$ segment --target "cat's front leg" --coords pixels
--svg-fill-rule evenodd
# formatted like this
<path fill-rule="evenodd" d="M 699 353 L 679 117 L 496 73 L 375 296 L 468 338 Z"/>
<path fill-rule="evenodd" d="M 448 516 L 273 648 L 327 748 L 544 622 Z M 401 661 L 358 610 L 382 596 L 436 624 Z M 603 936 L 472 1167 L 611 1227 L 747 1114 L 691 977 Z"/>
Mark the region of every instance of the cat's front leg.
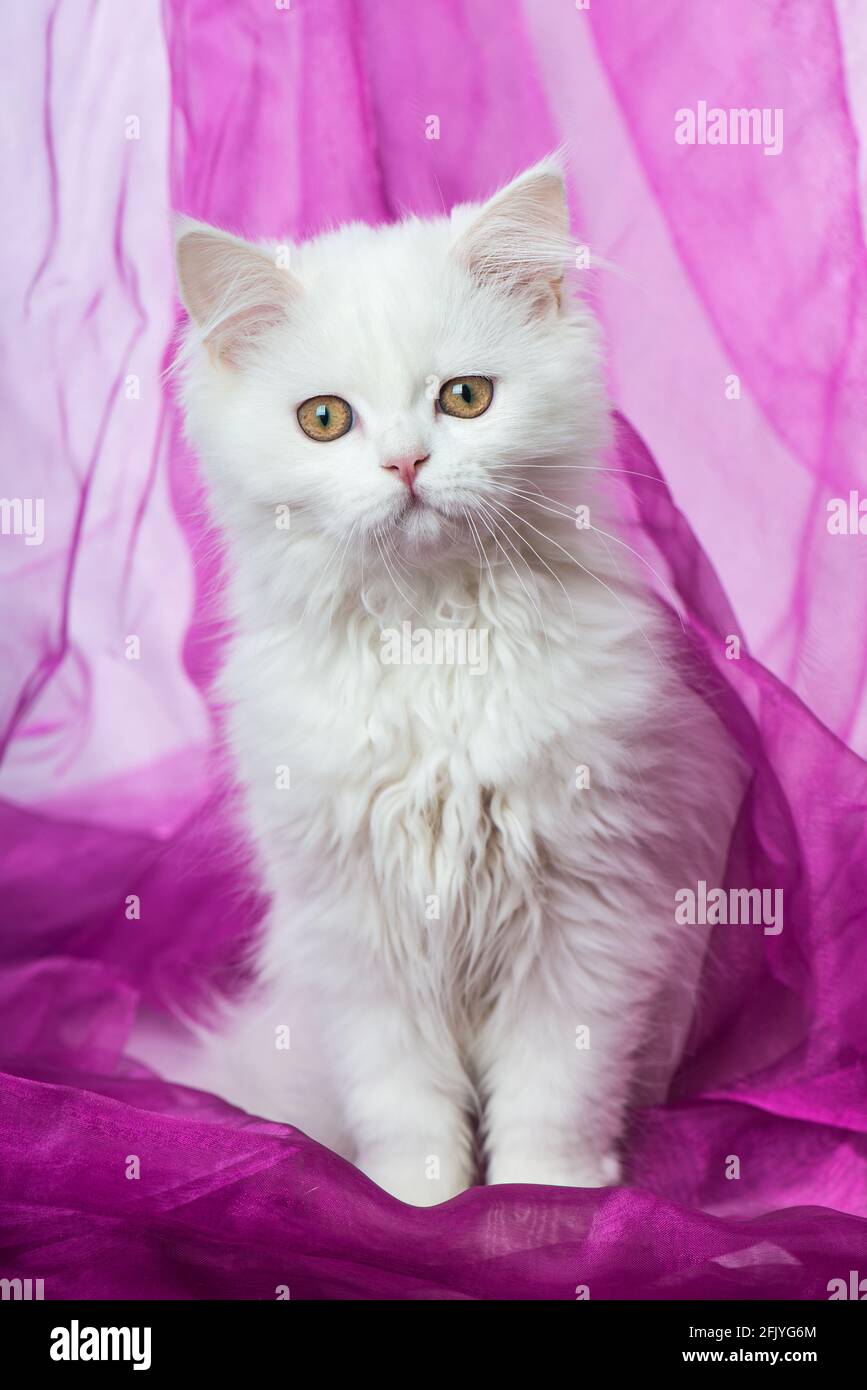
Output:
<path fill-rule="evenodd" d="M 632 1081 L 634 1051 L 641 1037 L 644 1012 L 641 985 L 633 978 L 618 978 L 617 960 L 609 956 L 582 959 L 565 949 L 537 961 L 523 980 L 501 995 L 480 1040 L 479 1059 L 485 1102 L 483 1130 L 489 1183 L 526 1183 L 588 1187 L 617 1184 L 621 1173 L 619 1148 Z"/>
<path fill-rule="evenodd" d="M 439 1204 L 474 1184 L 475 1174 L 470 1108 L 470 1086 L 453 1044 L 433 1023 L 425 1027 L 419 1006 L 413 1011 L 401 1003 L 392 987 L 368 964 L 350 1002 L 342 1005 L 336 1032 L 336 1070 L 357 1166 L 389 1193 L 410 1204 L 424 1206 Z"/>

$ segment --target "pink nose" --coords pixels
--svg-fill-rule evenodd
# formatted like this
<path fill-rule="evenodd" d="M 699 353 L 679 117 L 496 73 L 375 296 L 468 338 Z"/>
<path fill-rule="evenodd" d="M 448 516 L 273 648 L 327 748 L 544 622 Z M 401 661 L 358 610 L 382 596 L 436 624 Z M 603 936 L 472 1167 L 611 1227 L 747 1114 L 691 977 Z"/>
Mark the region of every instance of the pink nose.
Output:
<path fill-rule="evenodd" d="M 421 458 L 414 458 L 411 454 L 403 457 L 394 459 L 382 464 L 385 470 L 395 472 L 412 493 L 416 476 L 416 470 L 422 466 L 428 460 L 429 456 L 425 456 Z"/>

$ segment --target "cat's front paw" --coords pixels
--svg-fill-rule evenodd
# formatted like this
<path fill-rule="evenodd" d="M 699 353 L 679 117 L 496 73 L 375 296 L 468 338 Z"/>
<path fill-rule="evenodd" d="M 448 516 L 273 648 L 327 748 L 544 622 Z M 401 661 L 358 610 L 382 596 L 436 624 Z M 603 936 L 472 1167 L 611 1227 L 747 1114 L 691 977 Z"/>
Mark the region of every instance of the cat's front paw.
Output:
<path fill-rule="evenodd" d="M 435 1154 L 418 1159 L 404 1157 L 361 1154 L 357 1160 L 357 1166 L 384 1190 L 405 1203 L 416 1206 L 433 1206 L 445 1202 L 473 1184 L 474 1174 L 457 1162 L 441 1162 Z"/>
<path fill-rule="evenodd" d="M 505 1154 L 492 1156 L 489 1162 L 487 1180 L 488 1184 L 528 1184 L 582 1188 L 593 1188 L 617 1185 L 621 1179 L 621 1167 L 619 1159 L 613 1154 L 598 1156 L 576 1154 L 570 1158 L 561 1156 L 546 1158 L 544 1154 L 525 1155 Z"/>

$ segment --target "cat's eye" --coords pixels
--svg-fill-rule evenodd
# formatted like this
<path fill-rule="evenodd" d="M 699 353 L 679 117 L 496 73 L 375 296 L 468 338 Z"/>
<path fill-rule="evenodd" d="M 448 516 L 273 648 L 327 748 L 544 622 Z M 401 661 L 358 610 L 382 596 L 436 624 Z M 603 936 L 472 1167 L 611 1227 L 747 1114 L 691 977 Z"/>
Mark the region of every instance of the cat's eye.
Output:
<path fill-rule="evenodd" d="M 493 398 L 494 388 L 491 380 L 484 376 L 470 375 L 447 380 L 441 387 L 438 398 L 440 409 L 446 414 L 460 418 L 470 419 L 478 417 L 488 409 Z"/>
<path fill-rule="evenodd" d="M 347 433 L 353 424 L 353 413 L 349 404 L 342 398 L 332 395 L 320 395 L 308 399 L 299 406 L 297 412 L 297 419 L 304 433 L 313 440 L 329 442 L 338 438 Z"/>

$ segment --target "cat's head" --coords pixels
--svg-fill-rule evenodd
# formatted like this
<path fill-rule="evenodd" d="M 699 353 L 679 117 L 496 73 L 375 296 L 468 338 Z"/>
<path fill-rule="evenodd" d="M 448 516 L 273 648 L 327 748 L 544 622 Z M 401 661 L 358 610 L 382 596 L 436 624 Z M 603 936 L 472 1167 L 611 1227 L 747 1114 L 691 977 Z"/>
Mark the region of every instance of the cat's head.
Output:
<path fill-rule="evenodd" d="M 206 463 L 224 525 L 260 514 L 265 522 L 287 503 L 295 524 L 358 547 L 382 538 L 410 555 L 441 551 L 486 529 L 504 507 L 521 515 L 535 515 L 521 491 L 537 479 L 530 469 L 562 458 L 579 464 L 594 453 L 605 433 L 606 412 L 595 320 L 570 292 L 563 273 L 574 259 L 562 175 L 554 159 L 524 173 L 484 204 L 457 206 L 449 217 L 379 227 L 351 224 L 299 245 L 255 245 L 199 223 L 181 221 L 177 243 L 178 281 L 191 322 L 184 348 L 184 399 L 190 435 Z"/>

